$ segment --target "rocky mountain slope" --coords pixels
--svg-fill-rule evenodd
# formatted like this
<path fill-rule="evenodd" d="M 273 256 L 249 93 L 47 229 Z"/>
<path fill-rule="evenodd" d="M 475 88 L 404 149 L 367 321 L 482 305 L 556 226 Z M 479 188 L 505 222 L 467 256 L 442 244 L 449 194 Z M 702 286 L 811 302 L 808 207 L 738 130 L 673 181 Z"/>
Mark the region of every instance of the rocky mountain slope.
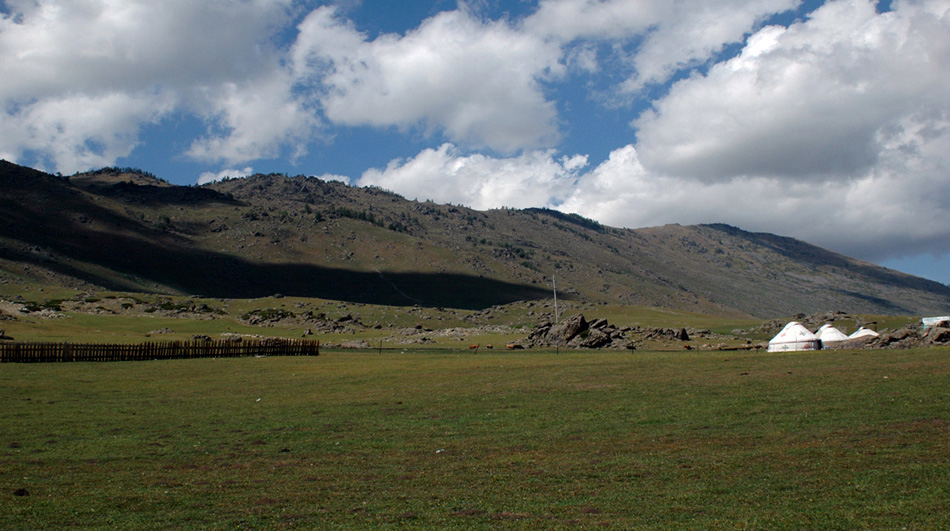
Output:
<path fill-rule="evenodd" d="M 260 175 L 197 187 L 173 186 L 141 171 L 113 168 L 67 177 L 54 176 L 0 161 L 0 282 L 39 281 L 52 284 L 96 286 L 113 290 L 182 293 L 234 298 L 280 294 L 395 305 L 478 308 L 515 301 L 549 298 L 556 280 L 559 296 L 591 302 L 659 306 L 711 313 L 767 317 L 832 310 L 882 314 L 932 314 L 950 311 L 950 287 L 843 256 L 790 238 L 749 232 L 725 225 L 669 226 L 633 230 L 612 228 L 578 216 L 543 209 L 475 211 L 464 207 L 412 201 L 378 188 L 357 188 L 304 176 Z"/>

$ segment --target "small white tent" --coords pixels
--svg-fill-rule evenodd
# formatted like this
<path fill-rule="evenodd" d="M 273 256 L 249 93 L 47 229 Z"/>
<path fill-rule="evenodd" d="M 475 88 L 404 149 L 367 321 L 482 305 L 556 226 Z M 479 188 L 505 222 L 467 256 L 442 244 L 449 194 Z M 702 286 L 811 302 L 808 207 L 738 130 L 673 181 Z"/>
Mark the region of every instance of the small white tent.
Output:
<path fill-rule="evenodd" d="M 849 339 L 855 339 L 867 337 L 879 337 L 878 333 L 872 330 L 862 327 L 861 327 L 849 336 Z"/>
<path fill-rule="evenodd" d="M 849 337 L 845 334 L 830 324 L 824 324 L 818 331 L 816 335 L 821 340 L 822 348 L 832 348 L 836 345 L 849 339 Z"/>
<path fill-rule="evenodd" d="M 809 331 L 799 323 L 794 321 L 787 324 L 780 333 L 773 338 L 769 343 L 768 352 L 802 351 L 803 350 L 817 350 L 821 347 L 817 336 Z"/>

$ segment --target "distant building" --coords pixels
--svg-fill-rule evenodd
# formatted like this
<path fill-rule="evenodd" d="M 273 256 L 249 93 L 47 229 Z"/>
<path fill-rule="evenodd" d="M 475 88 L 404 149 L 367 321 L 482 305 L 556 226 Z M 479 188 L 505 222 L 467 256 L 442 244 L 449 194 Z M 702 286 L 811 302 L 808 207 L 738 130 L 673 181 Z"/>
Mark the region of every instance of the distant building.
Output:
<path fill-rule="evenodd" d="M 950 323 L 950 316 L 942 316 L 938 317 L 928 317 L 922 318 L 922 322 L 924 329 L 939 325 L 941 323 Z"/>

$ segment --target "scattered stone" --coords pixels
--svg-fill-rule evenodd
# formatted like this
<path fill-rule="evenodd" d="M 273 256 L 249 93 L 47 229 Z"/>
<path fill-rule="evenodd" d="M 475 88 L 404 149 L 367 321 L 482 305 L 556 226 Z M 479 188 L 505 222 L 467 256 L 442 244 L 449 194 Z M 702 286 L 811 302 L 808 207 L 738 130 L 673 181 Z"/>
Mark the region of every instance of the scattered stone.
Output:
<path fill-rule="evenodd" d="M 354 349 L 367 349 L 372 348 L 372 345 L 368 342 L 364 340 L 355 340 L 341 343 L 339 348 Z"/>
<path fill-rule="evenodd" d="M 935 326 L 924 329 L 918 321 L 907 325 L 895 331 L 882 334 L 878 337 L 870 339 L 864 344 L 864 348 L 912 348 L 938 345 L 950 345 L 950 327 Z"/>
<path fill-rule="evenodd" d="M 950 327 L 937 325 L 929 328 L 925 337 L 926 341 L 931 344 L 940 345 L 950 343 Z"/>
<path fill-rule="evenodd" d="M 556 347 L 597 349 L 601 348 L 635 350 L 640 348 L 640 342 L 668 343 L 679 341 L 687 342 L 695 338 L 722 338 L 706 329 L 681 328 L 677 330 L 669 328 L 655 328 L 635 326 L 619 328 L 601 317 L 587 321 L 583 315 L 579 314 L 568 318 L 560 324 L 554 325 L 548 320 L 543 321 L 532 330 L 528 337 L 516 343 L 525 348 L 547 348 Z"/>
<path fill-rule="evenodd" d="M 869 346 L 881 348 L 910 348 L 917 345 L 920 333 L 920 325 L 917 323 L 911 323 L 895 331 L 882 334 L 873 341 L 869 343 Z"/>

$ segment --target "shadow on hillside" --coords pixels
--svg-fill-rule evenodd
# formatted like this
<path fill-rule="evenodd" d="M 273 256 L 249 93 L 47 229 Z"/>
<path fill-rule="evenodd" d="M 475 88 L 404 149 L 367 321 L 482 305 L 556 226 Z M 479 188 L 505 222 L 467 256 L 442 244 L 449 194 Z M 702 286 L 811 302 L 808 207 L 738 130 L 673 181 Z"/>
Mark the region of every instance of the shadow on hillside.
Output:
<path fill-rule="evenodd" d="M 13 244 L 0 250 L 0 257 L 44 268 L 117 291 L 139 290 L 143 281 L 173 288 L 189 294 L 220 298 L 253 298 L 277 294 L 399 306 L 413 305 L 467 309 L 481 309 L 514 301 L 539 299 L 549 295 L 546 289 L 472 276 L 455 274 L 389 273 L 363 272 L 322 267 L 309 264 L 272 264 L 249 261 L 233 255 L 196 249 L 190 239 L 136 219 L 125 217 L 96 204 L 58 180 L 47 176 L 27 175 L 17 178 L 7 175 L 2 181 L 6 201 L 0 201 L 0 235 Z M 82 263 L 100 266 L 98 273 L 85 268 Z M 207 194 L 206 199 L 217 200 L 221 198 Z"/>
<path fill-rule="evenodd" d="M 897 315 L 905 315 L 913 313 L 913 311 L 909 309 L 896 304 L 891 301 L 861 293 L 849 290 L 833 289 L 832 291 L 843 294 L 847 296 L 866 301 L 877 306 L 885 309 L 892 314 Z"/>
<path fill-rule="evenodd" d="M 84 248 L 78 252 L 63 253 L 73 260 L 93 263 L 120 273 L 115 278 L 109 278 L 57 261 L 50 261 L 38 255 L 8 249 L 2 257 L 18 262 L 45 268 L 117 291 L 140 290 L 133 282 L 122 280 L 124 275 L 170 287 L 189 294 L 218 298 L 256 298 L 277 294 L 383 305 L 441 307 L 476 310 L 516 301 L 541 299 L 550 295 L 546 289 L 460 274 L 395 273 L 381 274 L 320 267 L 307 264 L 274 264 L 252 263 L 230 255 L 179 249 L 163 249 L 143 243 L 113 238 L 98 240 L 103 248 L 122 248 L 121 258 L 108 258 Z"/>

